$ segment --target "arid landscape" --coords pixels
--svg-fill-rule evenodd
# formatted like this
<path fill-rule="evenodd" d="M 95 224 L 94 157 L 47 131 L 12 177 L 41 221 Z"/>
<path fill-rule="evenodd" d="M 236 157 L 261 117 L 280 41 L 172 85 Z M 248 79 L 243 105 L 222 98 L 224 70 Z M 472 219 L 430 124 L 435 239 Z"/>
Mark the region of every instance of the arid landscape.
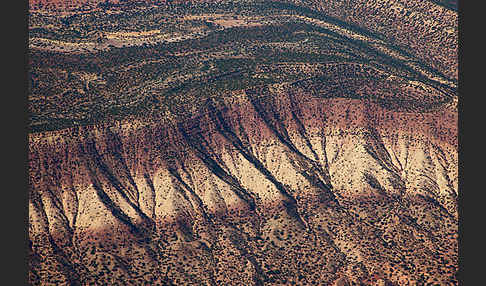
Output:
<path fill-rule="evenodd" d="M 30 0 L 29 5 L 29 226 L 29 284 L 42 285 L 458 285 L 458 123 L 457 2 L 435 0 L 278 1 L 256 0 L 230 1 L 168 1 Z"/>

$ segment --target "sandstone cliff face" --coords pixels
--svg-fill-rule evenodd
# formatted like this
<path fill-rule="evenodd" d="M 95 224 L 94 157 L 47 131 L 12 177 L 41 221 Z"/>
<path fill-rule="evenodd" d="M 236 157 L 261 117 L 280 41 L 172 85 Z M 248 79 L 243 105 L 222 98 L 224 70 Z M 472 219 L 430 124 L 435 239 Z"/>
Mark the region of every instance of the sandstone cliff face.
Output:
<path fill-rule="evenodd" d="M 76 128 L 30 135 L 30 159 L 29 236 L 31 241 L 30 280 L 34 285 L 124 283 L 157 285 L 162 284 L 258 285 L 355 283 L 370 284 L 386 282 L 398 285 L 421 285 L 431 281 L 441 285 L 455 284 L 457 265 L 457 112 L 446 104 L 419 113 L 387 107 L 379 102 L 358 98 L 329 98 L 313 95 L 297 86 L 284 84 L 266 88 L 245 90 L 221 102 L 205 102 L 201 113 L 180 122 L 141 121 Z"/>

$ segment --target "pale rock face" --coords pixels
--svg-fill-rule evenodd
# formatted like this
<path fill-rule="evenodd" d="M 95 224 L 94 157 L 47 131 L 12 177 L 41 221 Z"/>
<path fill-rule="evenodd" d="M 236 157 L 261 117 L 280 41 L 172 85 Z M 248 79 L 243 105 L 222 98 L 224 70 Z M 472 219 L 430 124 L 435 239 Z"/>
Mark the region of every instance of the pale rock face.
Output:
<path fill-rule="evenodd" d="M 457 235 L 457 150 L 450 137 L 434 137 L 428 128 L 417 129 L 412 134 L 408 128 L 382 116 L 380 128 L 371 128 L 364 118 L 384 114 L 378 106 L 362 110 L 359 104 L 353 107 L 358 119 L 343 122 L 340 99 L 309 98 L 311 112 L 325 115 L 321 121 L 306 115 L 307 110 L 297 106 L 289 108 L 285 93 L 279 93 L 277 101 L 257 110 L 249 101 L 241 100 L 239 104 L 231 105 L 218 117 L 207 116 L 200 118 L 199 127 L 182 131 L 171 126 L 148 126 L 169 135 L 151 139 L 153 143 L 139 148 L 127 143 L 148 135 L 147 130 L 132 124 L 111 129 L 110 133 L 96 131 L 95 137 L 87 136 L 90 131 L 66 141 L 43 135 L 31 149 L 31 174 L 39 171 L 42 178 L 31 185 L 29 233 L 35 249 L 44 249 L 47 244 L 66 248 L 64 254 L 55 251 L 45 254 L 57 261 L 70 261 L 71 269 L 57 274 L 66 279 L 71 272 L 80 272 L 85 282 L 97 278 L 82 268 L 86 263 L 95 274 L 100 264 L 113 269 L 122 277 L 132 277 L 133 273 L 146 273 L 144 269 L 156 269 L 166 274 L 146 279 L 177 279 L 181 272 L 161 265 L 179 260 L 192 263 L 208 255 L 220 261 L 188 270 L 201 279 L 212 279 L 198 269 L 229 276 L 232 270 L 220 259 L 231 259 L 247 276 L 238 282 L 263 278 L 262 264 L 272 269 L 285 269 L 289 266 L 275 265 L 275 261 L 286 262 L 279 249 L 287 249 L 288 257 L 304 263 L 312 261 L 321 268 L 317 273 L 329 281 L 339 272 L 352 281 L 361 281 L 373 273 L 396 283 L 420 279 L 409 268 L 412 263 L 435 269 L 424 273 L 442 279 L 451 279 L 446 275 L 434 275 L 442 266 L 421 259 L 440 248 L 440 256 L 453 266 L 457 257 L 457 243 L 450 243 Z M 39 155 L 72 167 L 54 180 L 44 169 L 36 168 Z M 79 164 L 69 164 L 66 157 L 55 157 L 63 152 L 49 153 L 44 150 L 60 150 L 70 148 L 72 158 L 82 158 Z M 455 126 L 441 125 L 447 134 L 455 132 Z M 317 249 L 324 252 L 322 257 L 310 258 Z M 36 266 L 36 273 L 47 273 L 43 266 Z M 282 121 L 270 119 L 269 114 L 276 114 Z M 397 114 L 398 120 L 414 115 Z M 292 248 L 301 244 L 301 255 Z M 184 136 L 189 131 L 200 135 Z M 380 251 L 369 248 L 373 243 Z M 224 255 L 217 249 L 227 249 Z M 405 256 L 410 252 L 420 256 Z"/>

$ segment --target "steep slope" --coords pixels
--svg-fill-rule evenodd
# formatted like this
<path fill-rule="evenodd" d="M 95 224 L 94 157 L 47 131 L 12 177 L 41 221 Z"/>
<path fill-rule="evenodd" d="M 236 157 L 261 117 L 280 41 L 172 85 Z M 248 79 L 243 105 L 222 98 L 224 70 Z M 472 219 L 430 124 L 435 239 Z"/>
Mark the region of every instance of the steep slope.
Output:
<path fill-rule="evenodd" d="M 32 135 L 30 157 L 32 186 L 29 202 L 32 255 L 42 261 L 32 260 L 31 278 L 33 283 L 77 280 L 84 284 L 124 280 L 130 282 L 157 281 L 161 283 L 224 284 L 238 282 L 242 285 L 271 283 L 301 283 L 332 282 L 342 276 L 351 281 L 368 284 L 383 278 L 396 284 L 435 282 L 443 285 L 453 283 L 457 264 L 457 160 L 455 114 L 446 106 L 422 113 L 408 113 L 385 108 L 372 101 L 353 99 L 313 97 L 291 86 L 278 86 L 273 90 L 247 90 L 224 104 L 206 103 L 207 112 L 181 123 L 154 123 L 131 122 L 106 126 L 86 127 Z"/>

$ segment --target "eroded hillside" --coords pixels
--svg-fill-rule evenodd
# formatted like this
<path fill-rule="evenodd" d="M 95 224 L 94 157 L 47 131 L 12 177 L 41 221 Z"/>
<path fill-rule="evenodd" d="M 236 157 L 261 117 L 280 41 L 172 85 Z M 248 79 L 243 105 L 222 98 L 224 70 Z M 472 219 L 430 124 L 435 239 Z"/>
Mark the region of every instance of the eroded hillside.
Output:
<path fill-rule="evenodd" d="M 74 16 L 33 16 L 30 41 L 30 91 L 31 133 L 29 137 L 29 282 L 34 285 L 457 285 L 458 256 L 457 83 L 455 12 L 425 1 L 416 1 L 419 7 L 430 5 L 445 18 L 429 24 L 438 29 L 411 37 L 401 31 L 408 28 L 376 19 L 392 11 L 383 0 L 375 8 L 357 3 L 353 15 L 335 12 L 348 9 L 332 1 L 327 4 L 270 3 L 184 7 L 184 20 L 173 18 L 167 10 L 148 10 L 143 18 L 139 12 L 120 12 L 128 21 L 103 22 L 95 29 L 87 25 L 110 15 Z M 419 32 L 428 27 L 412 19 L 433 19 L 433 15 L 402 3 L 400 15 L 419 13 L 408 22 Z M 353 16 L 376 9 L 375 21 L 359 22 Z M 146 19 L 146 15 L 166 21 L 167 30 Z M 129 31 L 129 22 L 147 26 L 141 31 Z"/>

